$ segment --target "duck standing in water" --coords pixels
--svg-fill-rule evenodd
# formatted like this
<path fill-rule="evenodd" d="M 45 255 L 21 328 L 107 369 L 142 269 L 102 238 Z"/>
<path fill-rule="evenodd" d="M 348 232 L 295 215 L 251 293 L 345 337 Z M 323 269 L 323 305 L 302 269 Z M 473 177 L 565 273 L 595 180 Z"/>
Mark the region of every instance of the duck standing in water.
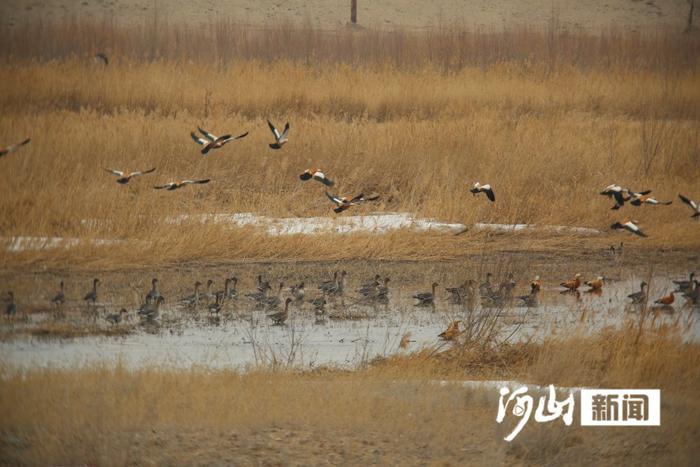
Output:
<path fill-rule="evenodd" d="M 145 302 L 147 303 L 151 303 L 156 301 L 161 295 L 159 292 L 157 287 L 159 282 L 157 278 L 153 278 L 152 281 L 152 287 L 145 297 Z"/>
<path fill-rule="evenodd" d="M 435 295 L 436 289 L 439 283 L 433 282 L 431 292 L 419 293 L 413 295 L 413 298 L 417 300 L 416 306 L 425 306 L 434 305 Z"/>
<path fill-rule="evenodd" d="M 53 304 L 57 307 L 62 307 L 65 302 L 66 298 L 64 292 L 64 281 L 60 281 L 60 289 L 58 293 L 56 294 L 52 300 L 52 304 Z"/>
<path fill-rule="evenodd" d="M 14 300 L 14 295 L 12 291 L 8 291 L 7 294 L 7 304 L 5 308 L 5 315 L 8 317 L 13 317 L 16 315 L 17 311 L 17 307 Z"/>
<path fill-rule="evenodd" d="M 97 277 L 93 281 L 93 285 L 92 290 L 87 293 L 84 298 L 85 302 L 90 302 L 93 306 L 96 304 L 98 297 L 98 292 L 97 290 L 100 283 L 100 281 Z"/>
<path fill-rule="evenodd" d="M 143 304 L 139 309 L 138 313 L 143 319 L 148 320 L 152 320 L 156 319 L 159 315 L 160 307 L 166 300 L 161 296 L 155 302 Z"/>
<path fill-rule="evenodd" d="M 289 314 L 288 308 L 290 303 L 292 302 L 292 298 L 287 298 L 285 302 L 284 310 L 280 312 L 268 315 L 266 316 L 272 320 L 272 325 L 283 325 L 288 318 Z"/>
<path fill-rule="evenodd" d="M 124 316 L 128 314 L 127 310 L 123 308 L 121 309 L 120 309 L 118 313 L 114 313 L 109 315 L 104 318 L 113 325 L 117 325 L 118 324 L 122 321 Z"/>
<path fill-rule="evenodd" d="M 647 293 L 646 289 L 648 285 L 644 280 L 640 285 L 640 291 L 629 294 L 628 297 L 632 300 L 632 304 L 639 304 L 644 303 L 647 299 Z"/>
<path fill-rule="evenodd" d="M 577 291 L 581 284 L 581 280 L 580 279 L 581 275 L 582 274 L 576 273 L 573 279 L 570 280 L 562 283 L 561 282 L 560 286 L 565 288 L 567 293 L 568 292 L 572 292 Z"/>

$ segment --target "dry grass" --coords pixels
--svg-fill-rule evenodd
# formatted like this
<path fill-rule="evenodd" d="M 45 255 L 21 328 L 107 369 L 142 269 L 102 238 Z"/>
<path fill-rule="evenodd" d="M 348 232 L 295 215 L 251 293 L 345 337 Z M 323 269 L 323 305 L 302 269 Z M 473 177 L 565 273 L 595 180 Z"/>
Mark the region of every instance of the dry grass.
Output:
<path fill-rule="evenodd" d="M 229 458 L 286 462 L 306 458 L 311 464 L 332 455 L 340 461 L 416 462 L 419 457 L 450 462 L 519 460 L 523 462 L 595 462 L 607 457 L 611 462 L 686 463 L 698 452 L 694 436 L 700 411 L 695 396 L 700 377 L 700 350 L 697 345 L 683 344 L 676 333 L 648 329 L 638 341 L 634 329 L 576 338 L 556 338 L 502 350 L 480 350 L 476 367 L 471 353 L 454 350 L 435 359 L 423 353 L 384 361 L 354 373 L 324 370 L 302 374 L 287 370 L 258 369 L 243 374 L 227 371 L 145 369 L 131 372 L 121 367 L 68 370 L 34 370 L 20 374 L 6 369 L 0 384 L 0 428 L 4 458 L 14 463 L 79 463 L 120 464 L 150 460 L 162 462 L 202 459 L 217 463 Z M 558 422 L 536 427 L 533 421 L 511 446 L 500 440 L 507 432 L 495 423 L 496 391 L 465 390 L 456 386 L 436 387 L 430 380 L 476 378 L 516 378 L 542 384 L 662 388 L 662 428 L 653 430 L 654 443 L 648 441 L 649 429 L 584 430 L 576 426 L 561 429 Z M 631 442 L 640 448 L 630 454 L 625 447 Z"/>
<path fill-rule="evenodd" d="M 153 41 L 125 27 L 79 22 L 67 43 L 68 29 L 47 25 L 29 40 L 29 30 L 16 29 L 3 45 L 6 65 L 0 72 L 0 140 L 9 142 L 30 134 L 33 144 L 1 162 L 10 175 L 0 189 L 0 232 L 3 236 L 20 235 L 137 239 L 148 243 L 119 248 L 2 256 L 4 261 L 24 263 L 45 258 L 76 263 L 82 258 L 99 256 L 123 262 L 220 258 L 267 258 L 450 257 L 481 237 L 448 238 L 438 235 L 402 234 L 378 240 L 358 234 L 338 243 L 338 237 L 271 239 L 244 229 L 230 231 L 211 225 L 174 228 L 163 223 L 163 216 L 191 213 L 250 212 L 273 216 L 334 216 L 319 184 L 301 184 L 296 176 L 308 166 L 319 166 L 338 181 L 338 192 L 377 191 L 383 195 L 380 203 L 348 212 L 407 211 L 454 222 L 523 222 L 589 226 L 606 230 L 611 222 L 633 213 L 651 238 L 630 243 L 698 248 L 687 208 L 677 206 L 678 191 L 697 198 L 700 98 L 695 38 L 667 33 L 645 36 L 625 33 L 591 36 L 552 31 L 473 32 L 448 30 L 429 33 L 427 38 L 407 33 L 340 33 L 329 46 L 322 31 L 277 28 L 269 36 L 222 23 L 214 26 L 222 45 L 205 48 L 210 32 L 189 32 L 179 41 L 180 27 L 160 25 Z M 659 198 L 677 200 L 672 207 L 608 210 L 612 203 L 596 193 L 611 182 L 652 189 Z M 198 123 L 216 132 L 251 130 L 250 136 L 202 159 L 188 134 Z M 291 141 L 281 152 L 271 152 L 265 118 L 292 124 Z M 159 170 L 127 187 L 118 186 L 102 167 L 141 169 L 153 166 Z M 169 193 L 152 190 L 151 185 L 171 178 L 212 177 L 213 183 Z M 467 184 L 477 180 L 493 184 L 499 201 L 494 205 L 468 195 Z M 97 46 L 111 53 L 113 61 L 106 69 L 83 57 Z M 289 47 L 301 52 L 278 62 L 272 52 Z M 152 42 L 156 61 L 137 52 Z M 346 39 L 362 44 L 347 56 Z M 98 224 L 81 224 L 84 219 L 98 219 Z"/>

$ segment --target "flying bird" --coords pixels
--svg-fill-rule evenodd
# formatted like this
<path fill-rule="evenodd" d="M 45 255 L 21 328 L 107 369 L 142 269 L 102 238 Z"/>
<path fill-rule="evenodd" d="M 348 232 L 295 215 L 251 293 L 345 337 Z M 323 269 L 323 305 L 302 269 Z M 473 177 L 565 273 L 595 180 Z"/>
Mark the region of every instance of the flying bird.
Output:
<path fill-rule="evenodd" d="M 137 176 L 154 172 L 157 168 L 153 168 L 145 171 L 136 171 L 132 172 L 115 170 L 106 168 L 104 170 L 115 175 L 119 177 L 116 181 L 120 184 L 128 184 L 131 179 L 132 178 Z"/>
<path fill-rule="evenodd" d="M 475 196 L 479 193 L 484 192 L 490 201 L 495 202 L 495 196 L 493 190 L 489 184 L 482 185 L 477 181 L 469 191 Z"/>
<path fill-rule="evenodd" d="M 304 171 L 299 177 L 302 181 L 306 181 L 312 179 L 316 180 L 322 183 L 327 186 L 334 186 L 334 181 L 326 177 L 324 173 L 320 169 L 316 168 L 312 168 Z"/>
<path fill-rule="evenodd" d="M 692 200 L 685 196 L 679 193 L 679 197 L 683 203 L 687 204 L 694 212 L 691 216 L 693 218 L 700 219 L 700 204 L 697 202 Z"/>
<path fill-rule="evenodd" d="M 352 198 L 346 197 L 341 197 L 334 195 L 332 195 L 326 191 L 325 194 L 336 206 L 333 210 L 337 213 L 342 212 L 352 206 L 360 204 L 366 201 L 373 201 L 379 198 L 379 194 L 373 194 L 365 197 L 362 193 Z"/>
<path fill-rule="evenodd" d="M 632 197 L 630 203 L 635 206 L 640 206 L 644 204 L 655 205 L 668 205 L 672 204 L 672 201 L 658 201 L 653 197 L 649 195 L 644 195 L 640 196 L 636 196 Z"/>
<path fill-rule="evenodd" d="M 610 198 L 614 198 L 616 203 L 611 209 L 616 210 L 623 206 L 625 202 L 633 198 L 640 197 L 647 195 L 652 192 L 651 190 L 647 190 L 640 192 L 635 192 L 627 188 L 623 188 L 619 185 L 611 184 L 604 189 L 600 194 L 607 196 Z"/>
<path fill-rule="evenodd" d="M 288 122 L 285 125 L 284 130 L 281 134 L 278 129 L 268 120 L 268 124 L 275 138 L 275 143 L 269 143 L 270 148 L 275 149 L 280 149 L 288 140 L 288 133 L 290 126 Z"/>
<path fill-rule="evenodd" d="M 154 186 L 155 189 L 175 190 L 187 185 L 194 184 L 205 184 L 211 181 L 208 179 L 199 179 L 197 180 L 191 180 L 173 181 L 168 183 L 164 185 Z"/>
<path fill-rule="evenodd" d="M 203 146 L 201 153 L 205 155 L 212 149 L 218 149 L 222 147 L 228 142 L 243 138 L 248 135 L 248 131 L 235 137 L 230 134 L 219 136 L 218 137 L 207 131 L 197 126 L 198 131 L 205 137 L 203 138 L 199 136 L 194 132 L 191 132 L 192 139 L 198 144 Z"/>
<path fill-rule="evenodd" d="M 21 147 L 29 143 L 32 139 L 28 138 L 23 141 L 17 144 L 7 146 L 1 149 L 0 150 L 0 157 L 7 155 L 16 151 Z"/>
<path fill-rule="evenodd" d="M 624 220 L 626 221 L 613 223 L 610 228 L 614 230 L 620 229 L 624 229 L 636 235 L 643 237 L 647 237 L 647 235 L 643 232 L 641 230 L 637 225 L 638 221 L 634 220 Z"/>

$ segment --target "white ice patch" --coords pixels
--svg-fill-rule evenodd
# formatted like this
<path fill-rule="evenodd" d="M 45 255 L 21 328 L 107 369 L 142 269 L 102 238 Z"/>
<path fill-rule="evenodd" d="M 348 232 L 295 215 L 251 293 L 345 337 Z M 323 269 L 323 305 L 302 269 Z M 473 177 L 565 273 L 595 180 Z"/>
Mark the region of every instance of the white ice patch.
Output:
<path fill-rule="evenodd" d="M 405 229 L 424 231 L 443 231 L 457 233 L 466 229 L 465 225 L 457 223 L 448 223 L 426 218 L 418 218 L 412 214 L 401 213 L 372 214 L 360 216 L 326 217 L 306 217 L 274 218 L 247 213 L 236 213 L 232 214 L 217 214 L 183 215 L 165 218 L 167 223 L 178 225 L 188 222 L 194 222 L 218 224 L 226 224 L 236 227 L 252 227 L 264 229 L 267 234 L 273 236 L 304 234 L 309 235 L 333 233 L 344 234 L 368 232 L 381 234 L 396 230 Z"/>
<path fill-rule="evenodd" d="M 16 237 L 0 237 L 0 243 L 5 243 L 5 250 L 11 252 L 18 252 L 34 250 L 44 250 L 61 248 L 66 249 L 84 245 L 93 246 L 108 246 L 128 243 L 132 244 L 133 242 L 125 240 L 105 239 L 83 239 L 73 238 L 51 237 L 14 236 Z"/>

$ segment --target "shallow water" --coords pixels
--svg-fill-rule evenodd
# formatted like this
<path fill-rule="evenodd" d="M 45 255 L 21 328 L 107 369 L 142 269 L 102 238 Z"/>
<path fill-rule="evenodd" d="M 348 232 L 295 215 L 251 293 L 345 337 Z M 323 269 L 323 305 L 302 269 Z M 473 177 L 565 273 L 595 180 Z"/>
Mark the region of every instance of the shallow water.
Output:
<path fill-rule="evenodd" d="M 328 306 L 328 314 L 320 322 L 307 303 L 302 310 L 293 308 L 286 326 L 272 326 L 265 312 L 251 310 L 250 301 L 242 297 L 218 319 L 208 317 L 205 310 L 195 314 L 181 309 L 165 308 L 156 324 L 139 325 L 134 333 L 119 337 L 41 338 L 15 335 L 0 343 L 0 362 L 14 368 L 49 367 L 79 367 L 84 365 L 120 362 L 130 368 L 157 366 L 188 368 L 194 365 L 207 367 L 244 369 L 257 364 L 290 364 L 305 368 L 327 365 L 353 368 L 377 357 L 427 348 L 445 349 L 452 345 L 437 338 L 453 318 L 472 323 L 498 314 L 498 338 L 514 341 L 542 337 L 553 332 L 561 333 L 575 329 L 592 332 L 607 326 L 619 327 L 627 320 L 637 320 L 639 315 L 627 302 L 626 295 L 638 289 L 639 278 L 609 283 L 601 295 L 582 293 L 578 296 L 562 294 L 556 288 L 544 290 L 538 307 L 507 306 L 500 308 L 478 308 L 470 312 L 462 305 L 450 305 L 440 299 L 434 307 L 415 307 L 411 296 L 414 290 L 392 289 L 392 299 L 388 305 L 369 306 L 359 304 L 349 297 Z M 679 294 L 673 307 L 659 311 L 656 323 L 678 324 L 686 340 L 700 343 L 700 325 L 694 317 L 698 309 L 687 306 Z M 673 288 L 668 278 L 654 278 L 649 297 L 659 297 Z M 51 317 L 47 314 L 36 314 L 29 324 L 3 324 L 5 332 L 8 326 L 31 326 Z M 400 341 L 409 332 L 410 336 L 406 349 L 399 348 Z"/>

